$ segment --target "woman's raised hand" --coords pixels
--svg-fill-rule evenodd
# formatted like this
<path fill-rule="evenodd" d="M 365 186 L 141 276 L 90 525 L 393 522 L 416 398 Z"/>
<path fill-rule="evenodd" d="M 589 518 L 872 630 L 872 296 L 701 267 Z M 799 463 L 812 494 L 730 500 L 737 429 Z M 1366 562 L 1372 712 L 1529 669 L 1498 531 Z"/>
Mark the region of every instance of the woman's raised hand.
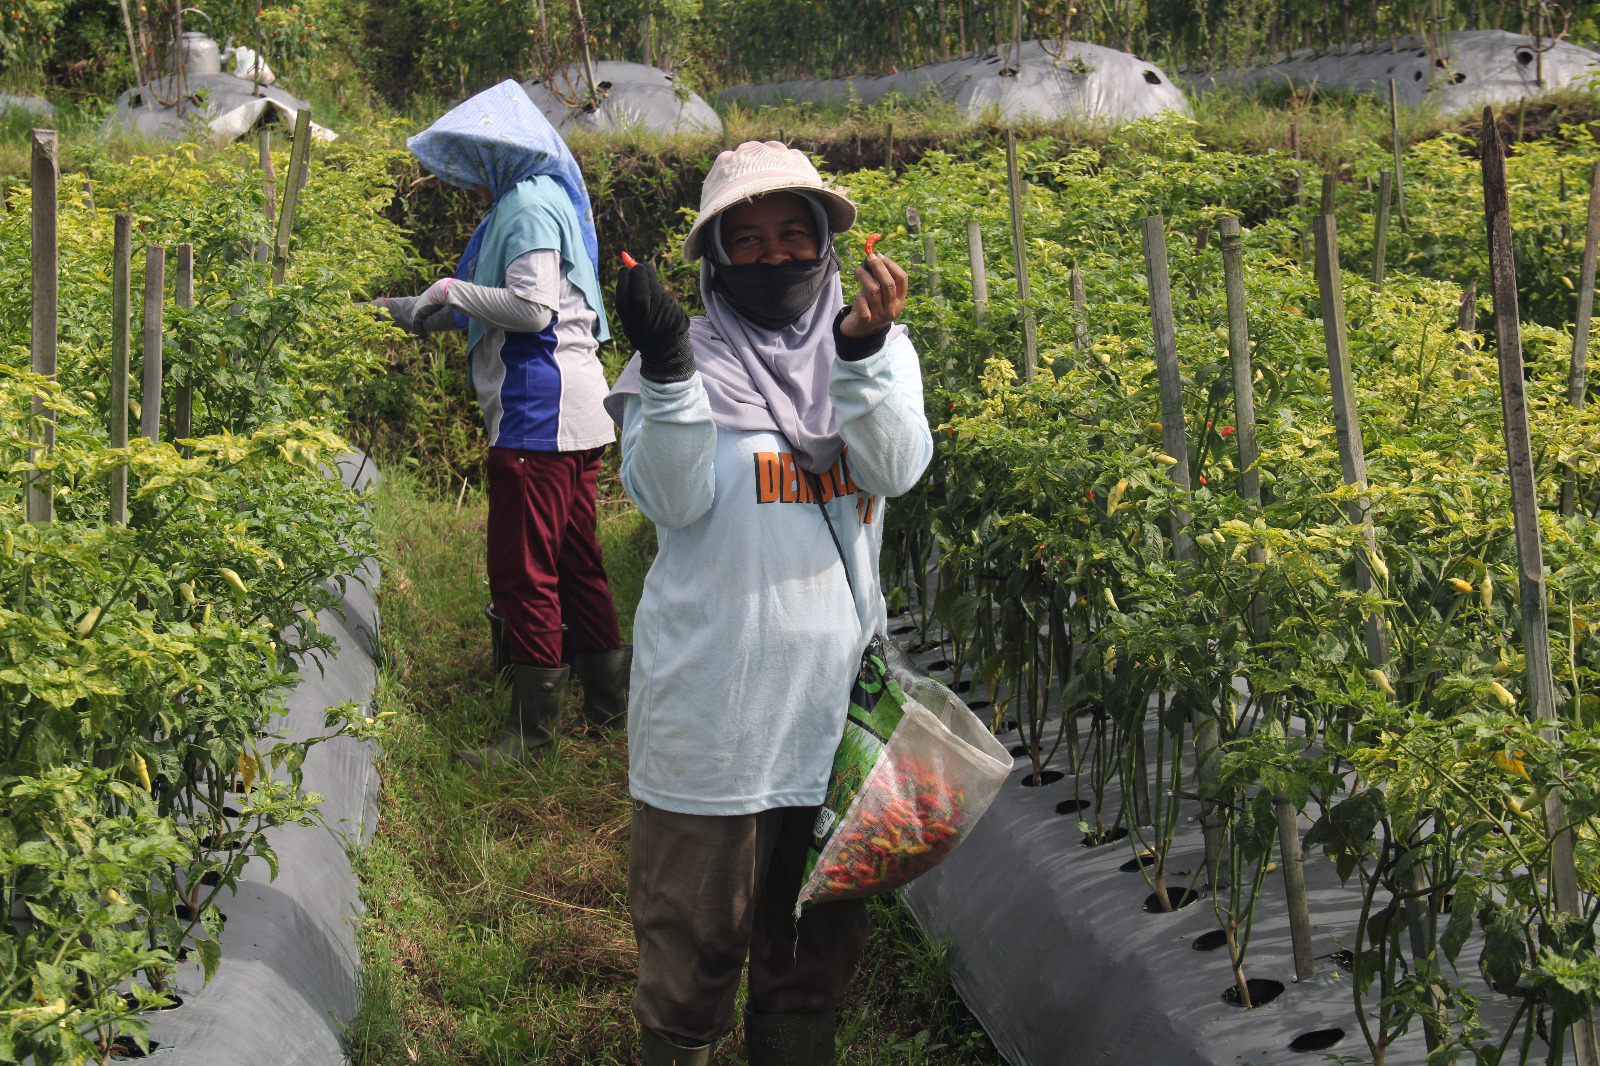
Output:
<path fill-rule="evenodd" d="M 839 331 L 848 337 L 862 339 L 885 330 L 905 309 L 908 288 L 908 275 L 898 264 L 884 254 L 872 253 L 856 269 L 855 274 L 861 287 L 849 312 L 839 324 Z"/>
<path fill-rule="evenodd" d="M 649 263 L 622 267 L 618 273 L 615 306 L 624 332 L 639 354 L 641 375 L 651 381 L 666 383 L 687 379 L 694 371 L 694 361 L 689 339 L 689 317 L 660 281 L 653 265 Z"/>

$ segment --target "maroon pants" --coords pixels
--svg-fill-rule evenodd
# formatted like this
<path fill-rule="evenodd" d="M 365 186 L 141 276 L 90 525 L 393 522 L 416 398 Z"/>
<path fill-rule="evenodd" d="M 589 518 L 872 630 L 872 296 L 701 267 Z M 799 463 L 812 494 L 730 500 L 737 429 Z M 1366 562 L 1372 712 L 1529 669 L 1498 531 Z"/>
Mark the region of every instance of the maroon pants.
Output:
<path fill-rule="evenodd" d="M 567 625 L 569 654 L 611 651 L 621 646 L 621 636 L 597 538 L 596 490 L 603 447 L 574 452 L 527 451 L 497 447 L 488 449 L 489 512 L 487 534 L 487 569 L 492 601 L 504 620 L 511 662 L 550 669 L 559 665 L 562 658 L 562 625 Z"/>

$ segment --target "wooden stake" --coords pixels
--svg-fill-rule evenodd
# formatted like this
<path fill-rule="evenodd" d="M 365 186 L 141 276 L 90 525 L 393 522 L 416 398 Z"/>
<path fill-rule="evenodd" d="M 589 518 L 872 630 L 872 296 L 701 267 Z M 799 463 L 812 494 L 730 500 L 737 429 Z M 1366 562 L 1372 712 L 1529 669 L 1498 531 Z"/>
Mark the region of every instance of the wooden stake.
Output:
<path fill-rule="evenodd" d="M 1381 293 L 1383 289 L 1386 266 L 1386 251 L 1390 214 L 1390 203 L 1393 193 L 1393 173 L 1385 171 L 1381 175 L 1375 214 L 1375 224 L 1371 279 L 1376 290 Z"/>
<path fill-rule="evenodd" d="M 1167 469 L 1168 476 L 1187 493 L 1190 487 L 1190 474 L 1186 440 L 1181 374 L 1176 346 L 1175 323 L 1170 287 L 1170 277 L 1163 217 L 1158 214 L 1142 219 L 1143 248 L 1149 295 L 1154 349 L 1160 393 L 1160 406 L 1164 453 L 1177 461 Z M 1181 507 L 1175 509 L 1170 522 L 1175 560 L 1188 561 L 1194 559 L 1194 543 L 1184 531 L 1192 516 Z"/>
<path fill-rule="evenodd" d="M 1502 404 L 1516 542 L 1518 548 L 1521 625 L 1525 663 L 1525 714 L 1549 725 L 1546 735 L 1554 739 L 1558 732 L 1548 627 L 1549 623 L 1539 520 L 1539 504 L 1531 446 L 1520 329 L 1516 270 L 1504 163 L 1505 151 L 1491 108 L 1485 107 L 1482 125 L 1481 154 Z M 1567 816 L 1559 790 L 1552 789 L 1544 803 L 1547 831 L 1551 833 L 1550 875 L 1557 910 L 1582 919 L 1583 905 L 1579 892 L 1571 829 L 1557 832 Z M 1596 1066 L 1600 1056 L 1592 1014 L 1572 1026 L 1577 1066 Z"/>
<path fill-rule="evenodd" d="M 272 281 L 274 285 L 282 283 L 286 273 L 293 222 L 297 205 L 300 183 L 292 179 L 306 166 L 310 144 L 310 108 L 302 108 L 297 113 L 289 166 L 290 179 L 285 182 L 282 204 L 278 219 L 272 259 Z"/>
<path fill-rule="evenodd" d="M 128 443 L 129 377 L 131 339 L 130 310 L 131 238 L 131 216 L 126 212 L 117 212 L 114 221 L 111 358 L 109 400 L 109 443 L 112 448 L 126 448 Z M 115 468 L 110 475 L 109 522 L 114 525 L 127 525 L 128 467 L 124 464 Z"/>
<path fill-rule="evenodd" d="M 895 169 L 894 162 L 894 127 L 893 122 L 886 122 L 885 136 L 885 143 L 884 168 L 892 178 Z"/>
<path fill-rule="evenodd" d="M 51 380 L 56 377 L 58 345 L 58 139 L 56 130 L 34 129 L 31 136 L 32 215 L 31 220 L 31 370 Z M 25 509 L 29 522 L 42 523 L 53 521 L 53 486 L 47 477 L 34 476 L 29 480 Z M 42 444 L 47 452 L 53 449 L 55 440 L 54 413 L 41 395 L 34 396 L 31 407 L 33 418 L 43 420 L 42 442 L 30 434 L 30 439 Z M 37 449 L 29 448 L 29 462 L 36 461 Z"/>
<path fill-rule="evenodd" d="M 1330 215 L 1318 215 L 1313 221 L 1316 239 L 1316 274 L 1321 297 L 1321 307 L 1340 458 L 1345 485 L 1366 486 L 1367 479 L 1362 438 L 1347 341 L 1335 219 Z M 1364 623 L 1366 652 L 1371 665 L 1382 670 L 1390 659 L 1387 631 L 1381 616 L 1368 615 Z M 1370 504 L 1364 493 L 1349 505 L 1349 522 L 1364 527 L 1368 551 L 1374 557 L 1377 552 L 1376 536 L 1368 520 Z M 1358 555 L 1356 562 L 1357 585 L 1363 593 L 1372 589 L 1372 579 L 1367 558 Z"/>
<path fill-rule="evenodd" d="M 193 248 L 191 243 L 181 243 L 177 248 L 175 283 L 175 304 L 178 308 L 191 309 L 194 305 L 193 278 Z M 181 384 L 175 392 L 174 419 L 174 440 L 190 439 L 193 434 L 192 416 L 193 408 L 193 383 L 192 370 L 186 369 Z M 183 452 L 185 458 L 192 457 L 192 448 L 185 446 Z M 184 342 L 183 351 L 189 352 L 188 342 Z"/>
<path fill-rule="evenodd" d="M 1478 303 L 1477 282 L 1471 282 L 1463 290 L 1461 301 L 1458 310 L 1458 320 L 1457 329 L 1461 336 L 1457 344 L 1457 353 L 1463 355 L 1470 351 L 1470 336 L 1476 332 Z M 1454 379 L 1463 381 L 1467 376 L 1465 369 L 1458 363 L 1454 372 Z"/>
<path fill-rule="evenodd" d="M 1253 386 L 1254 373 L 1250 354 L 1241 229 L 1238 218 L 1225 216 L 1219 223 L 1222 247 L 1227 302 L 1229 349 L 1234 395 L 1235 434 L 1241 474 L 1240 495 L 1257 510 L 1261 509 Z M 1297 981 L 1309 981 L 1315 976 L 1313 934 L 1306 894 L 1297 810 L 1284 793 L 1273 795 L 1280 842 L 1280 862 L 1288 905 Z M 1257 643 L 1270 639 L 1270 622 L 1265 603 L 1258 597 L 1251 607 L 1251 629 Z M 1251 547 L 1248 558 L 1253 565 L 1265 565 L 1264 549 Z"/>
<path fill-rule="evenodd" d="M 1037 366 L 1037 328 L 1031 305 L 1031 293 L 1029 283 L 1022 201 L 1022 184 L 1017 156 L 1014 130 L 1006 129 L 1007 173 L 1013 249 L 1017 279 L 1020 315 L 1022 322 L 1024 354 L 1024 379 L 1030 381 L 1035 377 Z"/>
<path fill-rule="evenodd" d="M 1398 100 L 1397 87 L 1394 79 L 1389 79 L 1389 94 L 1392 148 L 1396 202 L 1403 232 L 1408 228 L 1408 219 L 1404 185 L 1403 154 L 1398 117 Z"/>
<path fill-rule="evenodd" d="M 1330 172 L 1322 175 L 1321 188 L 1320 213 L 1327 215 L 1332 215 L 1336 213 L 1336 203 L 1337 175 Z"/>
<path fill-rule="evenodd" d="M 1079 351 L 1087 351 L 1091 346 L 1092 342 L 1087 322 L 1087 305 L 1085 283 L 1078 263 L 1074 261 L 1069 277 L 1069 294 L 1075 309 L 1074 332 L 1074 344 Z"/>
<path fill-rule="evenodd" d="M 1580 410 L 1584 407 L 1587 387 L 1586 376 L 1587 355 L 1595 291 L 1597 253 L 1600 249 L 1600 162 L 1596 162 L 1592 171 L 1583 256 L 1580 267 L 1580 278 L 1568 386 L 1568 401 L 1570 406 Z M 1575 480 L 1568 474 L 1561 487 L 1561 514 L 1569 517 L 1575 512 Z"/>

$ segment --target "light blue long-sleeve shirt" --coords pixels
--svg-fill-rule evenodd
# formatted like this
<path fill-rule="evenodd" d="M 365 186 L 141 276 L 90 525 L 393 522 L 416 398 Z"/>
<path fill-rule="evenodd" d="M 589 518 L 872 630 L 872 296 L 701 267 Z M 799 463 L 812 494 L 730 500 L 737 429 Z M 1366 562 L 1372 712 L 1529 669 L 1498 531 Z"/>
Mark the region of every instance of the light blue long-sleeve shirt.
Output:
<path fill-rule="evenodd" d="M 700 376 L 662 386 L 641 378 L 639 394 L 628 398 L 623 421 L 621 478 L 625 490 L 657 527 L 659 549 L 636 613 L 629 721 L 630 791 L 634 798 L 666 810 L 690 814 L 731 815 L 822 802 L 859 658 L 871 635 L 886 625 L 886 608 L 878 577 L 885 501 L 914 487 L 932 456 L 917 353 L 903 333 L 866 360 L 833 363 L 828 386 L 846 453 L 820 483 L 855 586 L 854 605 L 837 549 L 786 438 L 775 432 L 735 432 L 716 427 Z"/>

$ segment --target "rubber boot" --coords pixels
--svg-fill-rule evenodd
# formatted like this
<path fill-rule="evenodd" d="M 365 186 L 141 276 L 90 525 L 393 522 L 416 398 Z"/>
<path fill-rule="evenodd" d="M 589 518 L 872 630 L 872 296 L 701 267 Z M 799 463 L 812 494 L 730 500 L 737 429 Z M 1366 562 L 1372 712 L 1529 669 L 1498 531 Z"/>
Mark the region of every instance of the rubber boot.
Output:
<path fill-rule="evenodd" d="M 615 650 L 578 655 L 574 657 L 573 671 L 583 688 L 582 718 L 585 724 L 605 730 L 626 727 L 633 646 L 625 644 Z"/>
<path fill-rule="evenodd" d="M 493 745 L 483 748 L 456 750 L 456 756 L 476 770 L 509 762 L 523 764 L 552 742 L 566 700 L 569 684 L 568 667 L 544 668 L 514 663 L 512 670 L 512 705 L 503 733 Z"/>
<path fill-rule="evenodd" d="M 834 1060 L 835 1042 L 835 1017 L 832 1011 L 817 1013 L 797 1013 L 769 1016 L 754 1014 L 746 1010 L 744 1017 L 744 1032 L 748 1066 L 831 1066 Z"/>
<path fill-rule="evenodd" d="M 693 1048 L 680 1047 L 647 1030 L 642 1030 L 640 1045 L 642 1066 L 710 1066 L 712 1045 L 708 1044 Z"/>

